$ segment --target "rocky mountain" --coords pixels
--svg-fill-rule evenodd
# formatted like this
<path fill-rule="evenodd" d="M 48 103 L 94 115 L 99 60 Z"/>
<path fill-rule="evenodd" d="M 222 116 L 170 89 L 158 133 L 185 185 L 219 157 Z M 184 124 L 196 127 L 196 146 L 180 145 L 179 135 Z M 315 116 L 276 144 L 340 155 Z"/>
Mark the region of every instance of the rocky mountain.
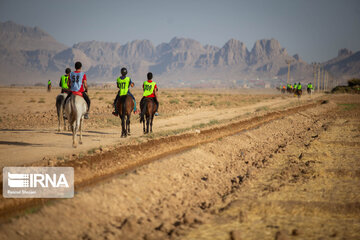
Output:
<path fill-rule="evenodd" d="M 0 69 L 2 73 L 0 84 L 32 84 L 38 82 L 45 82 L 50 78 L 56 81 L 67 67 L 73 67 L 74 62 L 78 61 L 82 62 L 90 82 L 114 82 L 120 71 L 121 67 L 127 67 L 130 75 L 136 84 L 145 80 L 146 73 L 151 70 L 159 84 L 171 87 L 184 87 L 188 86 L 205 87 L 210 87 L 218 85 L 224 87 L 237 87 L 245 85 L 261 87 L 267 85 L 277 86 L 282 82 L 286 81 L 287 73 L 287 60 L 291 61 L 291 75 L 292 81 L 307 81 L 312 79 L 312 66 L 303 61 L 299 55 L 290 56 L 276 39 L 264 39 L 256 41 L 250 52 L 245 44 L 235 39 L 230 39 L 221 48 L 209 45 L 204 46 L 196 40 L 175 37 L 168 42 L 155 46 L 148 40 L 136 40 L 125 44 L 95 41 L 81 42 L 69 47 L 57 42 L 52 36 L 38 28 L 25 27 L 11 22 L 0 23 Z M 324 63 L 325 68 L 337 76 L 359 76 L 360 52 L 354 53 L 346 49 L 341 49 L 337 57 Z"/>
<path fill-rule="evenodd" d="M 356 77 L 360 78 L 360 51 L 354 53 L 351 51 L 347 49 L 340 49 L 338 53 L 338 56 L 324 63 L 323 64 L 325 69 L 331 73 L 334 77 L 342 79 L 348 79 Z"/>
<path fill-rule="evenodd" d="M 33 27 L 28 27 L 17 24 L 11 21 L 8 21 L 0 24 L 0 41 L 2 45 L 12 49 L 25 50 L 44 50 L 57 51 L 62 50 L 66 48 L 66 46 L 58 42 L 50 35 L 37 27 L 31 28 Z"/>

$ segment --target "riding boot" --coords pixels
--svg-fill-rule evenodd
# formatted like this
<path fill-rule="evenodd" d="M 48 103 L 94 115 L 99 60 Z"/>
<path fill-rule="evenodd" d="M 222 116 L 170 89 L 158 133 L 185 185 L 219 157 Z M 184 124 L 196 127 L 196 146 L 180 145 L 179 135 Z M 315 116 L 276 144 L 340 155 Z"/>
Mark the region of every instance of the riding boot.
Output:
<path fill-rule="evenodd" d="M 159 103 L 156 97 L 155 96 L 154 101 L 156 105 L 155 117 L 156 116 L 160 115 L 159 114 L 158 111 L 159 105 Z"/>

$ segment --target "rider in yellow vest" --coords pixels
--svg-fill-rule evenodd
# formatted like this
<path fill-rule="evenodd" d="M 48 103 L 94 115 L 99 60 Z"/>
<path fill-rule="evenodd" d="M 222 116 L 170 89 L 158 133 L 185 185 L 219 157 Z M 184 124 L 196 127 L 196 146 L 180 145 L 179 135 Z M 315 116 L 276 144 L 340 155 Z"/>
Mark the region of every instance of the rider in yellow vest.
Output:
<path fill-rule="evenodd" d="M 48 86 L 51 86 L 51 80 L 48 80 Z"/>
<path fill-rule="evenodd" d="M 117 77 L 117 86 L 120 90 L 118 92 L 114 101 L 113 105 L 115 109 L 113 113 L 112 114 L 116 116 L 118 116 L 118 109 L 116 108 L 116 104 L 120 97 L 124 96 L 129 95 L 133 98 L 134 102 L 134 113 L 136 113 L 136 102 L 134 97 L 131 93 L 129 89 L 129 87 L 134 87 L 134 83 L 132 82 L 130 77 L 126 77 L 127 73 L 127 69 L 126 68 L 122 68 L 121 71 L 121 75 L 118 79 Z"/>
<path fill-rule="evenodd" d="M 300 82 L 299 82 L 297 86 L 297 90 L 302 90 L 302 86 Z"/>
<path fill-rule="evenodd" d="M 158 89 L 156 83 L 157 82 L 152 81 L 153 75 L 150 71 L 147 75 L 147 79 L 149 79 L 143 83 L 143 99 L 142 97 L 140 104 L 142 110 L 144 107 L 145 99 L 148 98 L 152 98 L 154 101 L 156 105 L 156 109 L 155 116 L 158 116 L 158 111 L 159 103 L 157 100 L 156 91 L 157 93 Z M 140 118 L 143 117 L 141 114 Z"/>
<path fill-rule="evenodd" d="M 69 93 L 70 89 L 69 91 L 69 78 L 71 71 L 71 69 L 70 68 L 66 68 L 65 73 L 65 75 L 62 75 L 60 79 L 59 85 L 61 88 L 61 93 Z"/>

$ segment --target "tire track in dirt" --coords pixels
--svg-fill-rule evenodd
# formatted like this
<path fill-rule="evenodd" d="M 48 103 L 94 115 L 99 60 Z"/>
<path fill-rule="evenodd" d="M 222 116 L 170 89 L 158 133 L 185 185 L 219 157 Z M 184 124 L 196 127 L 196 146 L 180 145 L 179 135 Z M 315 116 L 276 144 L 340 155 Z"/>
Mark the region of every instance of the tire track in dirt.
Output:
<path fill-rule="evenodd" d="M 289 116 L 317 106 L 326 102 L 319 100 L 315 102 L 284 110 L 271 112 L 263 115 L 221 126 L 203 130 L 199 133 L 189 133 L 151 140 L 142 144 L 121 146 L 111 151 L 84 157 L 61 163 L 56 164 L 56 166 L 67 166 L 74 167 L 76 179 L 75 180 L 75 187 L 76 191 L 85 188 L 90 187 L 98 182 L 119 174 L 127 172 L 161 158 L 187 150 L 200 145 L 214 141 L 221 138 L 239 133 L 243 131 L 259 127 L 269 122 Z M 1 198 L 0 203 L 0 217 L 4 219 L 31 206 L 42 205 L 49 199 L 7 199 Z M 48 163 L 39 162 L 31 165 L 36 166 L 48 166 Z M 157 146 L 156 150 L 153 146 Z"/>

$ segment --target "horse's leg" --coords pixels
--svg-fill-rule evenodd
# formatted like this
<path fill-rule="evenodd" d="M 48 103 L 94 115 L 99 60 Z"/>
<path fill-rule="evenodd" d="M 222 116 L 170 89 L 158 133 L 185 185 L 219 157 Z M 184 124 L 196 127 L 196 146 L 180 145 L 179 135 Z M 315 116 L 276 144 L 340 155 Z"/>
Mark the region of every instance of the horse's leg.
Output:
<path fill-rule="evenodd" d="M 84 143 L 82 141 L 82 125 L 83 119 L 81 116 L 80 121 L 79 129 L 80 135 L 79 140 L 79 144 L 80 144 Z"/>
<path fill-rule="evenodd" d="M 128 116 L 127 114 L 127 132 L 129 136 L 130 134 L 130 118 L 131 114 L 130 116 L 131 112 Z"/>
<path fill-rule="evenodd" d="M 152 115 L 150 119 L 150 131 L 152 134 L 152 129 L 153 119 L 154 115 Z"/>
<path fill-rule="evenodd" d="M 76 137 L 77 139 L 77 132 L 79 128 L 80 124 L 80 119 L 77 115 L 77 117 L 75 121 L 75 125 L 73 135 L 73 147 L 76 148 L 77 146 Z"/>
<path fill-rule="evenodd" d="M 150 120 L 150 116 L 146 116 L 146 133 L 149 133 L 149 126 Z"/>
<path fill-rule="evenodd" d="M 58 123 L 58 130 L 60 133 L 61 129 L 60 131 L 61 119 L 61 115 L 62 111 L 60 110 L 58 106 L 57 105 L 57 109 Z M 60 108 L 62 107 L 61 105 Z M 65 120 L 64 123 L 65 125 Z"/>
<path fill-rule="evenodd" d="M 145 134 L 146 133 L 145 128 L 145 122 L 146 120 L 144 118 L 143 125 L 143 133 Z"/>
<path fill-rule="evenodd" d="M 122 133 L 121 137 L 126 137 L 125 124 L 125 116 L 123 116 L 125 115 L 121 116 L 121 121 L 122 129 Z"/>
<path fill-rule="evenodd" d="M 71 125 L 72 129 L 73 139 L 73 147 L 76 147 L 76 141 L 75 137 L 76 133 L 76 121 L 73 121 Z"/>

